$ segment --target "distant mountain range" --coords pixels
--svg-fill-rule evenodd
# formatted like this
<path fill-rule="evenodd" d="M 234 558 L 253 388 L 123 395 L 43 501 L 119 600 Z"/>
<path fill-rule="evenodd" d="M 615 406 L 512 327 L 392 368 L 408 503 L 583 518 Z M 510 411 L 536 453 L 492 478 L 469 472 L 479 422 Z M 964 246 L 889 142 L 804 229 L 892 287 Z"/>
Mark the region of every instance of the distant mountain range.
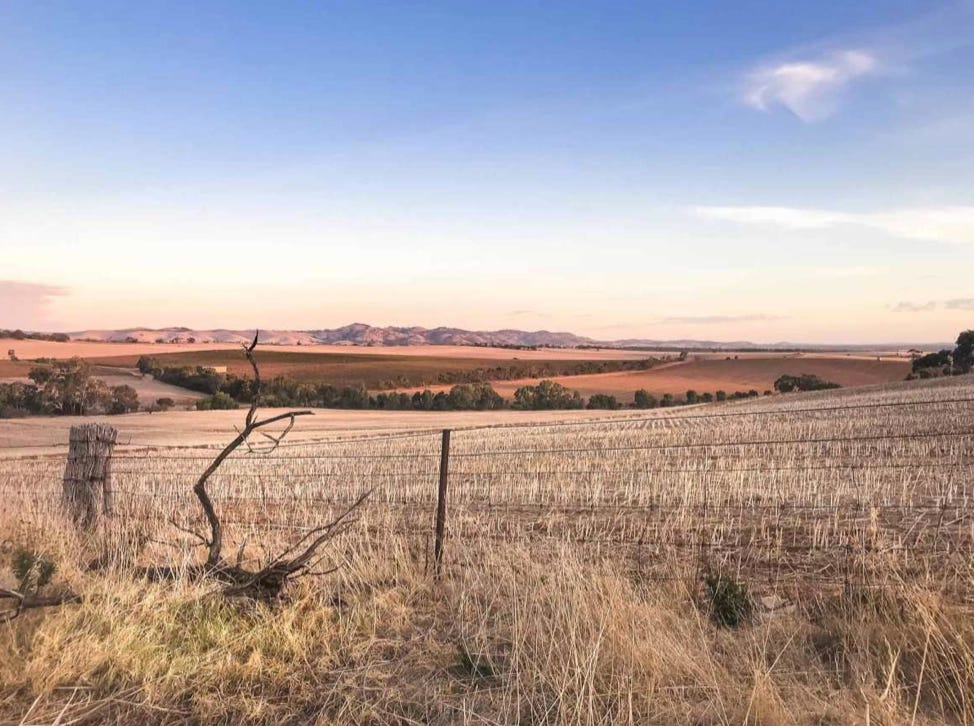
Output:
<path fill-rule="evenodd" d="M 930 345 L 903 343 L 860 345 L 813 345 L 784 342 L 759 344 L 748 341 L 664 340 L 633 338 L 613 341 L 599 340 L 564 332 L 512 330 L 474 331 L 448 327 L 427 328 L 415 326 L 407 327 L 379 327 L 361 323 L 354 323 L 340 328 L 296 331 L 282 330 L 260 330 L 260 343 L 274 345 L 302 345 L 397 346 L 438 345 L 566 348 L 591 347 L 677 349 L 758 350 L 868 350 L 916 347 L 929 350 Z M 254 330 L 238 330 L 220 329 L 200 330 L 183 327 L 169 327 L 160 329 L 138 328 L 111 330 L 91 330 L 68 333 L 72 339 L 110 342 L 211 343 L 241 343 L 253 340 Z"/>

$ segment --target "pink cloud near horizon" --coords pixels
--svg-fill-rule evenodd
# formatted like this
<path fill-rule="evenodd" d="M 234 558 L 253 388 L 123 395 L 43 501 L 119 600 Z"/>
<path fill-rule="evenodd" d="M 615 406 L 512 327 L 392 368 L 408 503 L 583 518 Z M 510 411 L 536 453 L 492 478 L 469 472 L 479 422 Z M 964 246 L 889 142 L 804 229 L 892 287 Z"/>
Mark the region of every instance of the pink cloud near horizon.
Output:
<path fill-rule="evenodd" d="M 33 329 L 42 327 L 51 323 L 48 313 L 50 304 L 54 298 L 66 296 L 71 292 L 66 287 L 29 282 L 9 280 L 0 280 L 0 327 L 10 328 Z"/>

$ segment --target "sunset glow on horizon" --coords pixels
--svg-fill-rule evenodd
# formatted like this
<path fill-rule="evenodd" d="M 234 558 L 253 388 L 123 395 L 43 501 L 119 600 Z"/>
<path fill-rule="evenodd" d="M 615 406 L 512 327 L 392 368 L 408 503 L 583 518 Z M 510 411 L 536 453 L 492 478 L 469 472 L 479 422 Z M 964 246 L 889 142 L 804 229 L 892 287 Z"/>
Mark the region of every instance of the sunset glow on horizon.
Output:
<path fill-rule="evenodd" d="M 629 338 L 822 343 L 942 342 L 974 324 L 974 5 L 968 2 L 810 5 L 697 3 L 662 8 L 654 3 L 330 3 L 253 8 L 229 3 L 97 4 L 10 2 L 0 7 L 0 105 L 0 328 L 55 331 L 143 327 L 322 329 L 358 322 L 378 325 L 567 331 L 601 340 Z"/>

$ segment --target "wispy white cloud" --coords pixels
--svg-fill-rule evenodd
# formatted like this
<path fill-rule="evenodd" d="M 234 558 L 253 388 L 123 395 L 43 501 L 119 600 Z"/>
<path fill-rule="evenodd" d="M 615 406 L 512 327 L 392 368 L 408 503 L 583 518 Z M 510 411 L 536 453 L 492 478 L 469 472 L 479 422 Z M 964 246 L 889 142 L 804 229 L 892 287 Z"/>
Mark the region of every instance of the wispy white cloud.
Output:
<path fill-rule="evenodd" d="M 742 224 L 770 225 L 797 230 L 810 230 L 831 228 L 842 225 L 856 225 L 878 230 L 895 237 L 910 239 L 939 241 L 957 244 L 974 244 L 974 206 L 961 206 L 926 208 L 908 208 L 866 213 L 855 213 L 826 210 L 770 206 L 700 206 L 692 208 L 696 214 L 706 218 Z"/>
<path fill-rule="evenodd" d="M 948 309 L 955 310 L 974 310 L 974 298 L 960 298 L 946 301 L 944 306 Z"/>
<path fill-rule="evenodd" d="M 936 302 L 919 303 L 915 303 L 907 301 L 901 301 L 891 308 L 891 311 L 897 313 L 907 313 L 924 312 L 934 310 L 938 307 Z"/>
<path fill-rule="evenodd" d="M 932 301 L 924 303 L 917 303 L 906 301 L 902 301 L 891 307 L 892 312 L 903 313 L 909 313 L 926 312 L 943 309 L 945 310 L 962 311 L 974 310 L 974 298 L 956 298 L 943 301 Z"/>
<path fill-rule="evenodd" d="M 814 122 L 828 117 L 836 110 L 839 97 L 843 89 L 855 80 L 876 73 L 880 68 L 880 61 L 872 54 L 862 50 L 845 50 L 832 52 L 813 60 L 789 61 L 766 66 L 753 71 L 747 77 L 744 88 L 743 101 L 754 109 L 767 112 L 778 106 L 784 107 L 805 122 Z"/>

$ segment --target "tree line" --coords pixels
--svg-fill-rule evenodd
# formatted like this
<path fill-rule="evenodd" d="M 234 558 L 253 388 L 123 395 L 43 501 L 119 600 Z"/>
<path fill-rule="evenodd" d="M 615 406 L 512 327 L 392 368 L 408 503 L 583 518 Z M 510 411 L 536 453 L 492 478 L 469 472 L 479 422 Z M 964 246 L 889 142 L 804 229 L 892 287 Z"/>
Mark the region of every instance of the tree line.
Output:
<path fill-rule="evenodd" d="M 733 392 L 699 393 L 690 389 L 683 398 L 668 393 L 658 397 L 643 390 L 636 391 L 632 403 L 621 402 L 616 395 L 597 393 L 587 398 L 556 381 L 546 380 L 517 388 L 512 399 L 503 398 L 488 382 L 457 384 L 447 391 L 387 392 L 371 393 L 362 386 L 339 387 L 328 384 L 308 384 L 280 376 L 264 382 L 261 399 L 264 405 L 272 407 L 308 407 L 349 409 L 433 411 L 516 410 L 564 410 L 593 409 L 616 410 L 627 408 L 648 409 L 756 397 L 760 395 L 757 390 Z M 234 379 L 234 385 L 223 388 L 196 403 L 198 410 L 232 409 L 252 401 L 249 379 Z M 236 385 L 243 380 L 245 385 Z"/>
<path fill-rule="evenodd" d="M 554 362 L 550 361 L 524 361 L 511 364 L 462 370 L 439 371 L 432 379 L 423 380 L 403 375 L 376 383 L 370 388 L 379 390 L 431 385 L 442 385 L 513 380 L 522 378 L 537 379 L 615 372 L 649 370 L 659 363 L 657 359 L 648 358 L 637 360 L 609 360 Z M 232 374 L 218 374 L 211 368 L 204 366 L 166 366 L 153 356 L 141 356 L 136 365 L 142 373 L 153 375 L 157 380 L 211 395 L 217 392 L 224 381 L 240 380 L 244 386 L 249 379 L 236 377 Z"/>
<path fill-rule="evenodd" d="M 784 393 L 837 389 L 841 387 L 839 383 L 823 380 L 819 376 L 811 374 L 802 374 L 795 376 L 786 374 L 779 377 L 774 383 L 774 389 L 779 392 Z"/>
<path fill-rule="evenodd" d="M 66 333 L 50 333 L 28 332 L 18 329 L 0 329 L 0 338 L 19 340 L 35 340 L 57 342 L 69 342 L 70 338 Z"/>

